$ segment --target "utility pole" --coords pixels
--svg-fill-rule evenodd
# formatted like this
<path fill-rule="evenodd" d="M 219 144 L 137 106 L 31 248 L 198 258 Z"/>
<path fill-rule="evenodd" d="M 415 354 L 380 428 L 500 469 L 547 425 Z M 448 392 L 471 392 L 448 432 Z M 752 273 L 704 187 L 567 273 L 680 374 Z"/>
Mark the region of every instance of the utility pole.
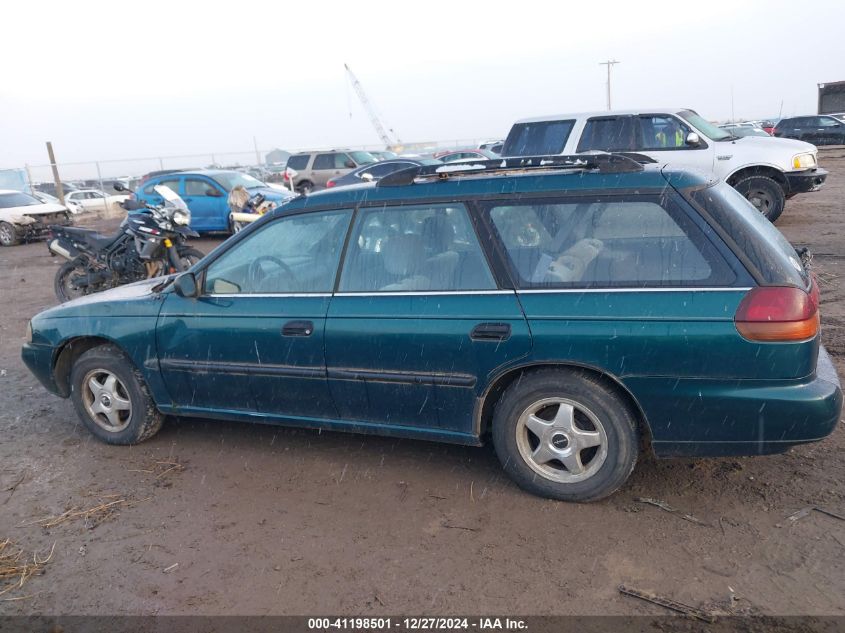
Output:
<path fill-rule="evenodd" d="M 46 144 L 49 158 L 56 187 L 56 193 L 61 205 L 65 204 L 62 184 L 60 179 L 52 145 L 52 143 L 48 141 Z"/>
<path fill-rule="evenodd" d="M 611 72 L 612 66 L 620 63 L 622 63 L 616 60 L 608 60 L 605 62 L 600 62 L 599 65 L 606 65 L 607 69 L 607 110 L 610 111 L 611 109 Z"/>
<path fill-rule="evenodd" d="M 256 136 L 253 136 L 253 141 L 256 158 L 256 166 L 260 167 L 262 163 L 261 162 L 261 158 L 260 153 L 258 147 Z"/>
<path fill-rule="evenodd" d="M 734 108 L 734 88 L 732 83 L 730 88 L 731 100 L 731 121 L 732 123 L 736 122 Z"/>

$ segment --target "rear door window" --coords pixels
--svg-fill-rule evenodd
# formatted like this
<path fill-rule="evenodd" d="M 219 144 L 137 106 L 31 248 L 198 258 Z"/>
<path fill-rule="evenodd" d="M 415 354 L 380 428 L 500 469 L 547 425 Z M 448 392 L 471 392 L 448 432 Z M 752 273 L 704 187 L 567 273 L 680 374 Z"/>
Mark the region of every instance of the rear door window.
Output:
<path fill-rule="evenodd" d="M 507 203 L 488 203 L 489 217 L 508 257 L 512 273 L 520 288 L 581 288 L 719 286 L 731 284 L 737 278 L 715 247 L 676 202 L 656 196 L 636 196 L 628 198 L 565 199 Z"/>
<path fill-rule="evenodd" d="M 602 117 L 589 119 L 586 124 L 577 148 L 578 152 L 593 150 L 604 151 L 634 151 L 636 144 L 635 117 L 625 116 L 623 117 Z"/>
<path fill-rule="evenodd" d="M 502 156 L 518 156 L 553 155 L 562 153 L 574 126 L 575 120 L 561 120 L 514 124 L 501 150 Z"/>
<path fill-rule="evenodd" d="M 331 170 L 335 169 L 336 153 L 329 153 L 327 154 L 319 154 L 315 157 L 312 169 L 315 170 Z"/>

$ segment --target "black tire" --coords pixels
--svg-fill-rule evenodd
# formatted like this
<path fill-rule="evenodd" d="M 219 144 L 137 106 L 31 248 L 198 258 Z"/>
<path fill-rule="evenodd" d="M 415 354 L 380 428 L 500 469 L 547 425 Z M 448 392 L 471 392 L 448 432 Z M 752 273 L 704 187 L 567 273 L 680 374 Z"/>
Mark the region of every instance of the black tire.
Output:
<path fill-rule="evenodd" d="M 102 345 L 87 351 L 76 360 L 71 369 L 71 398 L 80 420 L 91 433 L 105 443 L 119 445 L 130 445 L 139 443 L 151 437 L 161 429 L 164 417 L 157 409 L 141 374 L 118 348 L 112 345 Z M 89 381 L 93 380 L 107 387 L 111 375 L 116 379 L 110 397 L 105 389 L 96 395 Z M 110 405 L 99 412 L 95 410 L 97 401 L 103 405 L 103 395 L 109 400 Z M 129 403 L 129 410 L 121 409 L 124 400 Z"/>
<path fill-rule="evenodd" d="M 229 227 L 229 231 L 230 235 L 234 235 L 239 232 L 245 228 L 246 223 L 238 221 L 232 220 L 230 218 Z"/>
<path fill-rule="evenodd" d="M 177 250 L 183 265 L 186 270 L 205 257 L 204 253 L 198 249 L 191 247 L 184 247 Z"/>
<path fill-rule="evenodd" d="M 611 494 L 624 484 L 636 464 L 640 444 L 635 413 L 613 388 L 588 373 L 577 370 L 537 370 L 523 375 L 505 390 L 494 411 L 492 433 L 496 451 L 505 471 L 523 489 L 539 496 L 566 501 L 581 502 L 598 500 Z M 555 460 L 558 454 L 571 461 L 573 454 L 577 455 L 577 465 L 584 469 L 579 473 L 564 466 L 564 462 Z M 544 433 L 544 442 L 530 430 L 525 422 L 536 417 Z M 556 424 L 557 417 L 567 405 L 572 407 L 568 428 L 561 415 L 561 423 Z"/>
<path fill-rule="evenodd" d="M 13 246 L 19 244 L 21 240 L 12 224 L 5 222 L 0 222 L 0 245 L 5 246 Z"/>
<path fill-rule="evenodd" d="M 773 179 L 765 176 L 750 176 L 740 180 L 733 185 L 735 189 L 750 201 L 769 221 L 774 223 L 783 212 L 786 198 L 783 188 Z"/>
<path fill-rule="evenodd" d="M 299 184 L 295 186 L 296 191 L 300 193 L 306 195 L 310 193 L 314 190 L 314 186 L 312 182 L 306 180 L 299 182 Z"/>
<path fill-rule="evenodd" d="M 86 274 L 86 267 L 84 261 L 78 259 L 74 259 L 63 264 L 56 273 L 54 280 L 54 291 L 57 299 L 62 303 L 91 293 L 86 289 L 75 289 L 71 284 L 74 274 L 82 275 Z"/>

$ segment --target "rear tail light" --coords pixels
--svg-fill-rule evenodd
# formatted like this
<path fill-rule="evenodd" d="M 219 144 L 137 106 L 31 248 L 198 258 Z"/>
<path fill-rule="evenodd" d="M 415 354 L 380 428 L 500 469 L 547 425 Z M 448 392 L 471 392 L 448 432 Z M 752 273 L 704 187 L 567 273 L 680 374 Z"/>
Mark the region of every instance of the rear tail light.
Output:
<path fill-rule="evenodd" d="M 288 182 L 290 179 L 288 173 L 285 171 L 283 174 L 283 180 L 284 182 Z"/>
<path fill-rule="evenodd" d="M 329 180 L 326 185 L 327 188 L 331 188 L 335 186 L 336 185 L 335 181 L 331 180 Z"/>
<path fill-rule="evenodd" d="M 748 292 L 738 307 L 734 320 L 739 333 L 747 340 L 773 342 L 806 340 L 815 337 L 819 330 L 818 292 L 814 281 L 811 293 L 792 287 L 757 287 Z"/>

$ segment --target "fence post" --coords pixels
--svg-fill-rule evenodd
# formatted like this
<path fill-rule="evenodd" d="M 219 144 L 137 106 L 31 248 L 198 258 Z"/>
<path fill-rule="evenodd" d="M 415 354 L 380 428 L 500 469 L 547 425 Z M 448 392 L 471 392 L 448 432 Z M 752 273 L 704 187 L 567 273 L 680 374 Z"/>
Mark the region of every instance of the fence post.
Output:
<path fill-rule="evenodd" d="M 27 177 L 27 180 L 31 194 L 34 194 L 34 189 L 30 168 L 29 166 L 27 162 L 27 164 L 25 164 L 25 169 Z"/>
<path fill-rule="evenodd" d="M 106 194 L 103 184 L 101 174 L 100 166 L 99 162 L 95 162 L 100 190 L 103 194 Z"/>
<path fill-rule="evenodd" d="M 163 162 L 162 158 L 159 158 L 160 168 L 162 170 L 164 170 L 163 163 Z"/>

